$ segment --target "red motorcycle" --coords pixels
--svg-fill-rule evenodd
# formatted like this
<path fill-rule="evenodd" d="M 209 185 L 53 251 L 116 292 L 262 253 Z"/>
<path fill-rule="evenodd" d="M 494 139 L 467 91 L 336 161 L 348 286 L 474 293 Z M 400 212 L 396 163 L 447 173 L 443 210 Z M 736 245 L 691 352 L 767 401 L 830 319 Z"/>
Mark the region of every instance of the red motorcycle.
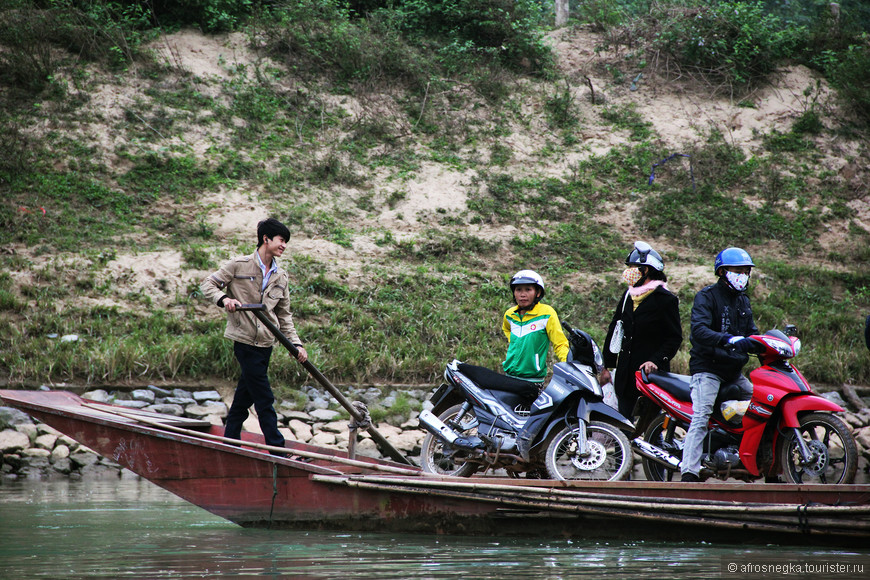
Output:
<path fill-rule="evenodd" d="M 710 431 L 704 442 L 701 477 L 734 478 L 748 481 L 763 478 L 767 481 L 777 481 L 780 474 L 790 483 L 815 483 L 830 484 L 853 483 L 857 467 L 857 448 L 852 432 L 846 424 L 832 413 L 845 411 L 841 407 L 815 394 L 803 376 L 787 361 L 799 353 L 801 345 L 793 326 L 786 326 L 786 332 L 772 330 L 762 335 L 752 335 L 761 365 L 749 373 L 754 390 L 750 401 L 739 404 L 740 391 L 738 387 L 720 389 L 710 421 Z M 679 476 L 683 444 L 692 416 L 689 376 L 670 373 L 648 374 L 638 370 L 636 374 L 636 388 L 663 411 L 649 421 L 642 438 L 633 440 L 633 448 L 640 454 L 647 479 L 655 481 L 669 481 Z M 746 412 L 732 414 L 735 407 Z"/>

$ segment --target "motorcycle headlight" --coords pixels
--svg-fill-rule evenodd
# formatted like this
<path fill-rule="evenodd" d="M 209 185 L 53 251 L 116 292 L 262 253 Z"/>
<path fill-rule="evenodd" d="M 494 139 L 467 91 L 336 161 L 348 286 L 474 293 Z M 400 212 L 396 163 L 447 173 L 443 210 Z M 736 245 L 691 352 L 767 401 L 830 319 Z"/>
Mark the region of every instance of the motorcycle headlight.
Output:
<path fill-rule="evenodd" d="M 800 339 L 797 339 L 793 342 L 794 356 L 798 355 L 801 349 L 801 343 Z"/>

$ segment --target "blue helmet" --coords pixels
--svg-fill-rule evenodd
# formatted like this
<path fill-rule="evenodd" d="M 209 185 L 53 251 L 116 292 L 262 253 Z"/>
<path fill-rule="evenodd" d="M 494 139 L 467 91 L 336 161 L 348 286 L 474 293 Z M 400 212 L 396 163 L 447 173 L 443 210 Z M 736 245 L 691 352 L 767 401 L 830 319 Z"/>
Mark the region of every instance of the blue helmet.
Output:
<path fill-rule="evenodd" d="M 755 266 L 749 254 L 743 249 L 735 247 L 731 247 L 723 250 L 716 256 L 714 267 L 714 274 L 719 275 L 719 268 L 733 266 L 748 266 L 753 267 Z"/>

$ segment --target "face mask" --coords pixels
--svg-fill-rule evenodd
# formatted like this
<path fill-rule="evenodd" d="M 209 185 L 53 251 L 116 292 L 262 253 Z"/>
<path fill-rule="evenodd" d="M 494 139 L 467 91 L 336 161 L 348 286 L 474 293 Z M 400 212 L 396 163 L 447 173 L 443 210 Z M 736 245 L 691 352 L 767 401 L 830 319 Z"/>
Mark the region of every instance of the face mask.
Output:
<path fill-rule="evenodd" d="M 625 269 L 622 275 L 622 280 L 628 284 L 628 285 L 633 287 L 642 277 L 641 271 L 636 267 L 630 267 Z"/>
<path fill-rule="evenodd" d="M 725 275 L 728 282 L 735 290 L 740 291 L 744 291 L 747 287 L 749 278 L 749 274 L 738 273 L 729 271 L 726 271 Z"/>

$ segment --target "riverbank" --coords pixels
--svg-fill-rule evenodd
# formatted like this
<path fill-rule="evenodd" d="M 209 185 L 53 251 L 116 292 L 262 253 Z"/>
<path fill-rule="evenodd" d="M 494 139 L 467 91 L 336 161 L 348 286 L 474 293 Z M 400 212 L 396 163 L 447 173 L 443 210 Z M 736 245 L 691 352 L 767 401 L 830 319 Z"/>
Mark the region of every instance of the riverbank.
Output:
<path fill-rule="evenodd" d="M 0 478 L 8 480 L 39 480 L 63 478 L 74 479 L 133 476 L 118 464 L 99 455 L 67 436 L 15 409 L 0 406 Z M 221 426 L 233 393 L 226 389 L 167 389 L 151 385 L 141 389 L 109 391 L 98 389 L 82 393 L 83 398 L 125 407 L 208 421 Z M 293 401 L 277 401 L 275 405 L 280 428 L 286 439 L 344 450 L 349 446 L 349 416 L 346 411 L 334 409 L 328 394 L 311 385 L 298 391 Z M 378 430 L 392 446 L 411 459 L 418 461 L 425 432 L 419 428 L 418 415 L 430 393 L 428 388 L 407 388 L 384 393 L 380 388 L 352 389 L 347 392 L 348 399 L 363 401 L 370 410 Z M 856 396 L 853 390 L 845 386 L 841 391 L 831 390 L 821 395 L 848 410 L 841 416 L 854 432 L 860 456 L 856 482 L 870 481 L 870 410 L 865 399 Z M 362 431 L 357 434 L 356 454 L 375 458 L 382 457 L 368 432 Z M 260 432 L 253 408 L 244 428 L 252 432 Z M 636 469 L 633 478 L 640 472 Z"/>
<path fill-rule="evenodd" d="M 16 409 L 0 406 L 0 476 L 4 479 L 21 479 L 40 480 L 66 477 L 76 479 L 126 475 L 120 465 L 97 454 L 49 426 L 34 420 L 26 414 Z M 216 425 L 222 425 L 232 399 L 232 392 L 225 389 L 167 389 L 151 385 L 141 389 L 109 391 L 100 389 L 84 392 L 81 396 L 88 400 L 171 415 L 208 421 Z M 303 387 L 293 401 L 276 401 L 279 427 L 286 439 L 345 450 L 349 440 L 349 415 L 346 411 L 332 409 L 328 394 L 314 387 Z M 385 395 L 380 388 L 349 389 L 348 398 L 364 402 L 375 419 L 378 431 L 397 449 L 412 459 L 419 457 L 424 431 L 419 428 L 417 416 L 429 394 L 429 388 L 394 390 Z M 379 458 L 378 448 L 366 430 L 357 435 L 356 454 Z M 257 433 L 261 432 L 252 408 L 251 414 L 244 425 L 245 430 Z"/>

